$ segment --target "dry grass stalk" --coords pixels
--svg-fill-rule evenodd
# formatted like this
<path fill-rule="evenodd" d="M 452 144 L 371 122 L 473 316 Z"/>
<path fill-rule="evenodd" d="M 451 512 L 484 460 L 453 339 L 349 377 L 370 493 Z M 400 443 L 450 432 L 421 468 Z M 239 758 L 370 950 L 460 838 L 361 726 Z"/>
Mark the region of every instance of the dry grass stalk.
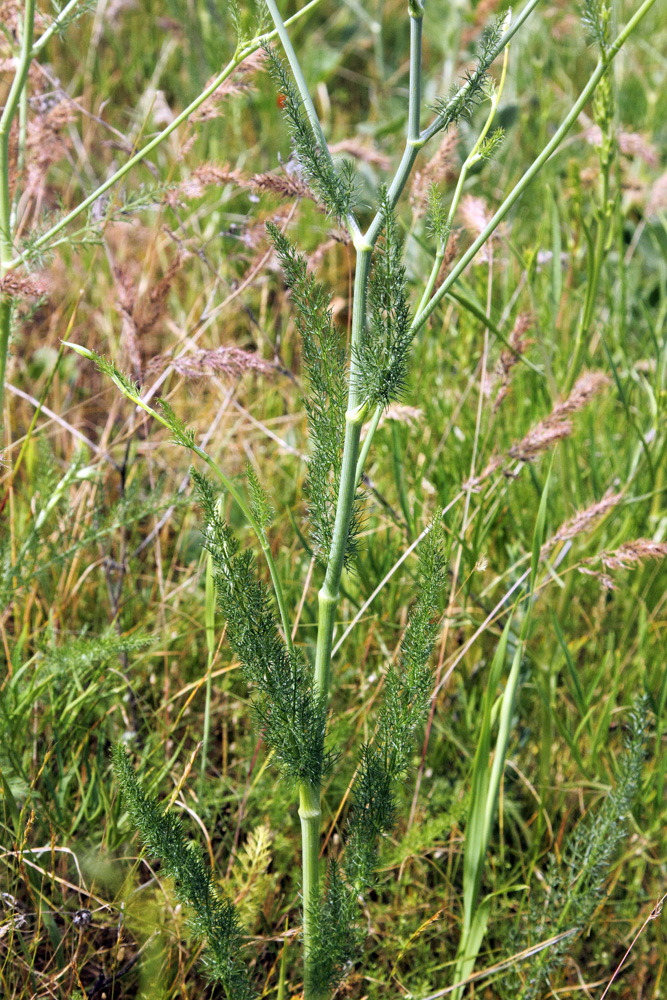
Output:
<path fill-rule="evenodd" d="M 129 268 L 118 267 L 114 268 L 113 275 L 116 294 L 116 304 L 122 318 L 121 343 L 129 358 L 135 378 L 141 381 L 142 367 L 140 339 L 154 328 L 165 312 L 167 296 L 187 254 L 179 253 L 169 266 L 163 277 L 148 290 L 147 294 L 139 295 L 138 288 Z"/>
<path fill-rule="evenodd" d="M 20 37 L 23 23 L 24 12 L 22 3 L 18 0 L 3 0 L 0 4 L 0 21 L 10 36 L 15 39 Z M 48 26 L 49 20 L 43 15 L 39 9 L 35 9 L 34 21 L 36 34 L 40 33 Z M 8 47 L 8 41 L 4 32 L 0 32 L 0 39 L 2 39 L 2 48 Z"/>
<path fill-rule="evenodd" d="M 445 253 L 434 287 L 434 292 L 440 288 L 444 281 L 455 259 L 457 258 L 459 249 L 459 240 L 457 232 L 451 232 L 449 236 Z"/>
<path fill-rule="evenodd" d="M 67 149 L 61 132 L 76 119 L 77 112 L 71 103 L 63 101 L 44 114 L 40 114 L 28 123 L 26 145 L 27 160 L 26 179 L 26 193 L 32 196 L 43 190 L 47 173 L 51 166 L 66 155 Z"/>
<path fill-rule="evenodd" d="M 440 144 L 434 155 L 422 170 L 416 172 L 410 194 L 410 205 L 416 217 L 422 217 L 428 207 L 428 194 L 431 184 L 441 185 L 453 181 L 457 175 L 456 151 L 458 140 L 458 131 L 453 128 L 446 131 Z"/>
<path fill-rule="evenodd" d="M 4 294 L 19 298 L 38 298 L 48 294 L 48 285 L 44 275 L 32 274 L 22 275 L 18 274 L 14 271 L 9 271 L 0 281 L 0 291 Z"/>
<path fill-rule="evenodd" d="M 290 200 L 294 199 L 311 198 L 322 211 L 326 211 L 317 198 L 315 194 L 303 179 L 296 175 L 262 173 L 253 175 L 248 184 L 255 190 L 262 193 L 266 192 L 276 195 L 281 198 Z"/>
<path fill-rule="evenodd" d="M 562 420 L 584 408 L 594 396 L 611 384 L 611 379 L 605 373 L 597 371 L 585 373 L 579 377 L 567 399 L 556 405 L 547 419 L 547 422 L 552 423 Z"/>
<path fill-rule="evenodd" d="M 667 543 L 659 542 L 644 538 L 640 538 L 624 544 L 612 552 L 604 551 L 597 556 L 605 568 L 611 571 L 625 569 L 638 565 L 650 559 L 667 559 Z"/>
<path fill-rule="evenodd" d="M 532 429 L 528 433 L 522 440 L 513 444 L 508 452 L 508 456 L 513 459 L 517 459 L 523 462 L 531 461 L 539 455 L 552 449 L 558 441 L 570 436 L 573 430 L 573 423 L 568 420 L 559 420 L 552 423 L 548 418 Z"/>
<path fill-rule="evenodd" d="M 514 443 L 504 455 L 495 455 L 478 476 L 466 481 L 464 488 L 474 490 L 479 489 L 481 483 L 502 467 L 505 474 L 511 476 L 515 474 L 509 467 L 508 460 L 531 461 L 541 454 L 552 449 L 559 441 L 571 435 L 574 427 L 569 417 L 579 411 L 597 394 L 610 384 L 610 378 L 601 372 L 585 372 L 576 382 L 569 396 L 563 401 L 556 404 L 551 413 L 527 433 L 521 440 Z"/>
<path fill-rule="evenodd" d="M 209 163 L 204 163 L 193 171 L 189 177 L 167 193 L 166 198 L 167 203 L 173 207 L 177 204 L 180 198 L 195 199 L 203 197 L 208 187 L 214 185 L 221 187 L 229 183 L 236 184 L 243 187 L 249 187 L 249 181 L 238 169 L 231 170 L 228 165 L 220 166 Z"/>
<path fill-rule="evenodd" d="M 191 120 L 198 123 L 206 122 L 219 117 L 225 112 L 221 104 L 228 98 L 246 93 L 252 89 L 252 78 L 261 67 L 265 57 L 262 49 L 250 55 L 239 65 L 234 73 L 225 80 L 221 84 L 199 108 L 193 115 Z M 206 88 L 212 83 L 214 76 L 207 82 Z"/>
<path fill-rule="evenodd" d="M 212 350 L 197 350 L 174 359 L 166 355 L 153 357 L 149 365 L 150 375 L 158 374 L 168 366 L 188 381 L 199 381 L 203 379 L 218 376 L 233 379 L 239 378 L 250 371 L 263 374 L 275 373 L 276 369 L 274 365 L 251 352 L 235 347 L 222 347 Z"/>
<path fill-rule="evenodd" d="M 500 355 L 494 374 L 494 384 L 500 383 L 493 406 L 494 413 L 496 411 L 509 391 L 512 371 L 519 362 L 526 349 L 532 342 L 525 336 L 533 324 L 533 317 L 528 313 L 522 313 L 518 315 L 508 340 L 509 347 L 504 348 Z"/>

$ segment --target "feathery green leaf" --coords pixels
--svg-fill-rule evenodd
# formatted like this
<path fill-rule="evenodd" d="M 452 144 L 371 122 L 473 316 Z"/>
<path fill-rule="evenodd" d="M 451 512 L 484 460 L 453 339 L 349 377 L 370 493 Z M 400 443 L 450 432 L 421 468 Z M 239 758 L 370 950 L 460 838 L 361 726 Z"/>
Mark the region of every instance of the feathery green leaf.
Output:
<path fill-rule="evenodd" d="M 361 392 L 372 408 L 386 407 L 401 396 L 406 387 L 409 368 L 409 352 L 414 334 L 411 329 L 403 255 L 403 244 L 399 237 L 394 211 L 386 190 L 383 186 L 380 196 L 380 210 L 383 214 L 385 233 L 383 242 L 378 248 L 369 284 L 370 323 L 363 333 L 357 359 Z"/>
<path fill-rule="evenodd" d="M 278 91 L 282 96 L 283 115 L 288 125 L 295 155 L 305 174 L 305 178 L 325 207 L 329 214 L 342 220 L 353 210 L 356 199 L 355 173 L 350 161 L 343 160 L 337 170 L 321 147 L 321 137 L 316 134 L 303 111 L 301 98 L 284 64 L 271 46 L 267 45 L 263 48 L 266 53 L 270 72 Z"/>
<path fill-rule="evenodd" d="M 341 335 L 334 325 L 329 303 L 329 296 L 312 275 L 308 274 L 306 260 L 299 254 L 275 225 L 269 223 L 266 228 L 275 247 L 296 312 L 296 325 L 302 339 L 302 357 L 309 390 L 304 400 L 312 445 L 304 491 L 308 501 L 308 512 L 314 545 L 319 558 L 326 563 L 331 548 L 342 462 L 347 400 L 346 356 Z M 360 496 L 353 511 L 345 562 L 350 563 L 354 553 L 360 518 Z"/>
<path fill-rule="evenodd" d="M 211 869 L 204 861 L 200 852 L 186 841 L 180 819 L 173 814 L 165 812 L 157 800 L 146 795 L 138 782 L 127 751 L 122 744 L 116 744 L 112 751 L 114 773 L 120 787 L 125 806 L 149 854 L 161 858 L 161 873 L 174 879 L 177 898 L 189 906 L 189 923 L 196 937 L 205 941 L 204 965 L 210 978 L 222 983 L 229 998 L 236 1000 L 253 1000 L 257 996 L 241 958 L 242 931 L 234 903 L 220 897 L 214 885 Z"/>

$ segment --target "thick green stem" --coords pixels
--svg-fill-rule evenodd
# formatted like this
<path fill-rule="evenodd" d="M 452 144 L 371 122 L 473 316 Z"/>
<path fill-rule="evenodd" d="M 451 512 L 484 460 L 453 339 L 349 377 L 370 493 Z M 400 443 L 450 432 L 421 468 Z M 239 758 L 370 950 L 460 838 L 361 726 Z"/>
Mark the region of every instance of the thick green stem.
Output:
<path fill-rule="evenodd" d="M 353 311 L 348 400 L 344 446 L 337 504 L 332 543 L 324 582 L 319 594 L 318 630 L 315 669 L 315 683 L 317 691 L 325 697 L 329 694 L 330 664 L 335 614 L 339 598 L 339 586 L 345 559 L 357 482 L 357 467 L 361 429 L 367 408 L 363 404 L 361 398 L 357 353 L 366 325 L 367 298 L 372 249 L 368 246 L 357 250 Z"/>
<path fill-rule="evenodd" d="M 373 439 L 383 413 L 383 407 L 377 406 L 370 423 L 368 431 L 361 447 L 357 464 L 356 481 L 356 485 L 360 482 Z"/>
<path fill-rule="evenodd" d="M 300 785 L 300 803 L 299 812 L 302 835 L 302 885 L 303 907 L 303 936 L 305 979 L 305 997 L 309 1000 L 319 1000 L 318 995 L 312 991 L 310 979 L 312 938 L 313 933 L 312 920 L 312 904 L 319 899 L 319 847 L 321 814 L 320 799 L 320 788 L 307 783 Z"/>
<path fill-rule="evenodd" d="M 333 536 L 324 582 L 319 592 L 318 627 L 314 682 L 316 692 L 326 700 L 329 694 L 334 626 L 340 593 L 340 582 L 345 560 L 357 486 L 363 467 L 359 454 L 361 430 L 369 406 L 363 399 L 358 364 L 358 352 L 366 327 L 368 289 L 372 252 L 384 223 L 383 213 L 378 213 L 365 237 L 353 234 L 357 253 L 354 289 L 346 427 Z M 319 1000 L 311 989 L 308 979 L 311 928 L 308 913 L 309 905 L 320 897 L 317 876 L 317 856 L 319 844 L 320 790 L 307 785 L 300 788 L 303 846 L 304 943 L 306 967 L 305 1000 Z M 390 200 L 395 204 L 405 183 L 417 153 L 421 99 L 421 55 L 423 8 L 414 0 L 410 7 L 410 32 L 411 42 L 408 140 L 403 158 L 390 189 Z M 363 455 L 365 459 L 381 413 L 376 411 Z"/>
<path fill-rule="evenodd" d="M 420 136 L 422 42 L 423 18 L 423 7 L 415 2 L 410 7 L 410 71 L 409 90 L 408 131 L 405 149 L 395 175 L 388 190 L 388 200 L 391 207 L 395 207 L 407 181 L 418 154 L 425 142 Z M 366 243 L 373 249 L 382 230 L 385 221 L 382 211 L 378 211 L 371 223 L 364 237 Z"/>

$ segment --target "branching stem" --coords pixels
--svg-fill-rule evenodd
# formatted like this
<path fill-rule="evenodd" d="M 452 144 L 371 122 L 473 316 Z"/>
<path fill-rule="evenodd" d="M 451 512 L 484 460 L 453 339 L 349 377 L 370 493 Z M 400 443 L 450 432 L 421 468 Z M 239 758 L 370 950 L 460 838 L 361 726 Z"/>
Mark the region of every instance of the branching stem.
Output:
<path fill-rule="evenodd" d="M 32 47 L 32 58 L 36 57 L 49 41 L 62 27 L 66 22 L 68 18 L 72 16 L 77 7 L 80 6 L 83 0 L 69 0 L 65 7 L 61 10 L 48 27 Z"/>

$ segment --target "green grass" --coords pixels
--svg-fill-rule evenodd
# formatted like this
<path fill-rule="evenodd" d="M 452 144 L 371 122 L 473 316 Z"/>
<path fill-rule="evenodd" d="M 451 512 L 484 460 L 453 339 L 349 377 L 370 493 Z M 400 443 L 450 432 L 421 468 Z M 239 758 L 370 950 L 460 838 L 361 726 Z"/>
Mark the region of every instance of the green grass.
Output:
<path fill-rule="evenodd" d="M 621 754 L 634 699 L 647 695 L 648 756 L 620 851 L 553 987 L 569 996 L 585 982 L 598 997 L 637 930 L 665 890 L 665 600 L 667 572 L 659 559 L 613 571 L 614 591 L 578 569 L 602 570 L 596 555 L 646 537 L 662 543 L 666 535 L 667 207 L 655 197 L 667 150 L 666 20 L 658 4 L 615 65 L 612 82 L 616 129 L 642 135 L 647 149 L 620 157 L 611 174 L 610 236 L 581 361 L 610 381 L 573 419 L 571 435 L 509 477 L 497 471 L 465 499 L 461 485 L 483 468 L 549 414 L 573 373 L 577 327 L 588 289 L 586 251 L 598 208 L 598 157 L 585 135 L 591 107 L 509 216 L 489 263 L 473 263 L 454 287 L 477 307 L 448 298 L 419 333 L 407 403 L 423 411 L 411 421 L 382 423 L 369 453 L 367 513 L 356 571 L 345 575 L 335 642 L 439 507 L 444 507 L 450 579 L 434 662 L 441 681 L 427 738 L 420 732 L 411 773 L 399 793 L 399 831 L 384 847 L 380 883 L 369 902 L 367 956 L 340 993 L 351 998 L 425 997 L 452 984 L 461 930 L 471 774 L 485 709 L 504 689 L 487 690 L 494 653 L 518 589 L 493 613 L 530 565 L 537 514 L 551 464 L 543 537 L 611 491 L 624 498 L 596 523 L 551 548 L 538 566 L 531 630 L 521 661 L 501 799 L 481 879 L 489 925 L 475 969 L 490 967 L 527 946 L 520 929 L 547 905 L 545 887 L 584 813 L 592 821 L 622 777 Z M 142 419 L 82 358 L 63 355 L 43 401 L 66 425 L 41 414 L 13 474 L 35 407 L 10 391 L 5 399 L 0 647 L 7 662 L 0 691 L 2 788 L 0 852 L 0 993 L 12 998 L 92 996 L 166 998 L 208 996 L 197 952 L 171 886 L 139 846 L 111 775 L 110 744 L 127 739 L 146 791 L 169 800 L 214 866 L 215 876 L 243 906 L 256 981 L 276 997 L 286 926 L 286 996 L 299 994 L 299 822 L 291 791 L 277 782 L 251 725 L 250 696 L 218 621 L 210 657 L 199 512 L 189 500 L 188 457 L 156 423 Z M 138 288 L 137 317 L 180 251 L 188 251 L 164 295 L 163 311 L 138 336 L 143 379 L 150 361 L 200 332 L 199 347 L 236 345 L 277 366 L 267 374 L 207 378 L 190 385 L 172 373 L 162 390 L 229 476 L 241 475 L 247 461 L 262 472 L 275 512 L 270 539 L 292 613 L 301 608 L 295 642 L 313 657 L 320 570 L 312 569 L 300 497 L 305 473 L 300 346 L 289 301 L 272 260 L 239 289 L 269 248 L 259 226 L 287 204 L 227 183 L 172 207 L 160 190 L 137 213 L 117 215 L 100 246 L 61 247 L 49 267 L 49 301 L 24 309 L 12 348 L 7 382 L 39 400 L 56 362 L 60 338 L 80 343 L 134 371 L 118 300 Z M 90 13 L 47 48 L 44 60 L 79 103 L 137 144 L 156 133 L 161 102 L 180 111 L 232 55 L 231 26 L 218 8 L 173 3 Z M 323 5 L 291 33 L 332 142 L 357 134 L 396 164 L 404 132 L 408 51 L 401 4 Z M 499 116 L 508 133 L 501 154 L 472 174 L 465 189 L 494 209 L 548 141 L 595 65 L 570 3 L 542 7 L 512 46 Z M 340 850 L 357 747 L 372 735 L 388 662 L 395 655 L 414 591 L 417 560 L 413 554 L 391 575 L 335 656 L 332 712 L 341 760 L 323 788 L 327 850 Z M 205 161 L 250 173 L 273 170 L 290 147 L 268 74 L 258 73 L 250 93 L 225 100 L 222 118 L 182 130 L 125 180 L 118 204 L 150 186 L 177 185 Z M 127 156 L 98 122 L 76 113 L 60 157 L 49 169 L 37 211 L 73 206 Z M 432 100 L 462 69 L 442 63 L 475 24 L 476 11 L 434 1 L 428 8 L 424 83 Z M 659 919 L 648 924 L 610 995 L 659 998 L 664 992 L 665 929 Z M 528 364 L 514 367 L 507 396 L 494 411 L 494 394 L 480 396 L 480 363 L 493 375 L 504 345 L 478 318 L 489 306 L 492 323 L 507 338 L 518 313 L 530 312 Z M 352 256 L 338 243 L 324 257 L 318 274 L 333 292 L 336 322 L 348 327 Z M 405 195 L 399 206 L 409 278 L 417 295 L 432 261 Z M 310 253 L 327 239 L 331 225 L 305 200 L 296 207 L 288 234 Z M 477 996 L 516 997 L 532 966 L 527 962 L 474 987 Z M 527 609 L 525 599 L 515 610 L 507 645 L 514 655 Z M 485 118 L 462 127 L 457 156 L 467 155 Z M 359 170 L 369 192 L 385 176 L 367 162 Z M 229 499 L 224 512 L 249 545 L 252 538 Z M 255 846 L 262 826 L 271 831 L 268 855 Z M 617 21 L 623 25 L 637 5 L 618 2 Z M 81 453 L 73 428 L 97 445 Z M 211 733 L 202 775 L 204 720 Z"/>

